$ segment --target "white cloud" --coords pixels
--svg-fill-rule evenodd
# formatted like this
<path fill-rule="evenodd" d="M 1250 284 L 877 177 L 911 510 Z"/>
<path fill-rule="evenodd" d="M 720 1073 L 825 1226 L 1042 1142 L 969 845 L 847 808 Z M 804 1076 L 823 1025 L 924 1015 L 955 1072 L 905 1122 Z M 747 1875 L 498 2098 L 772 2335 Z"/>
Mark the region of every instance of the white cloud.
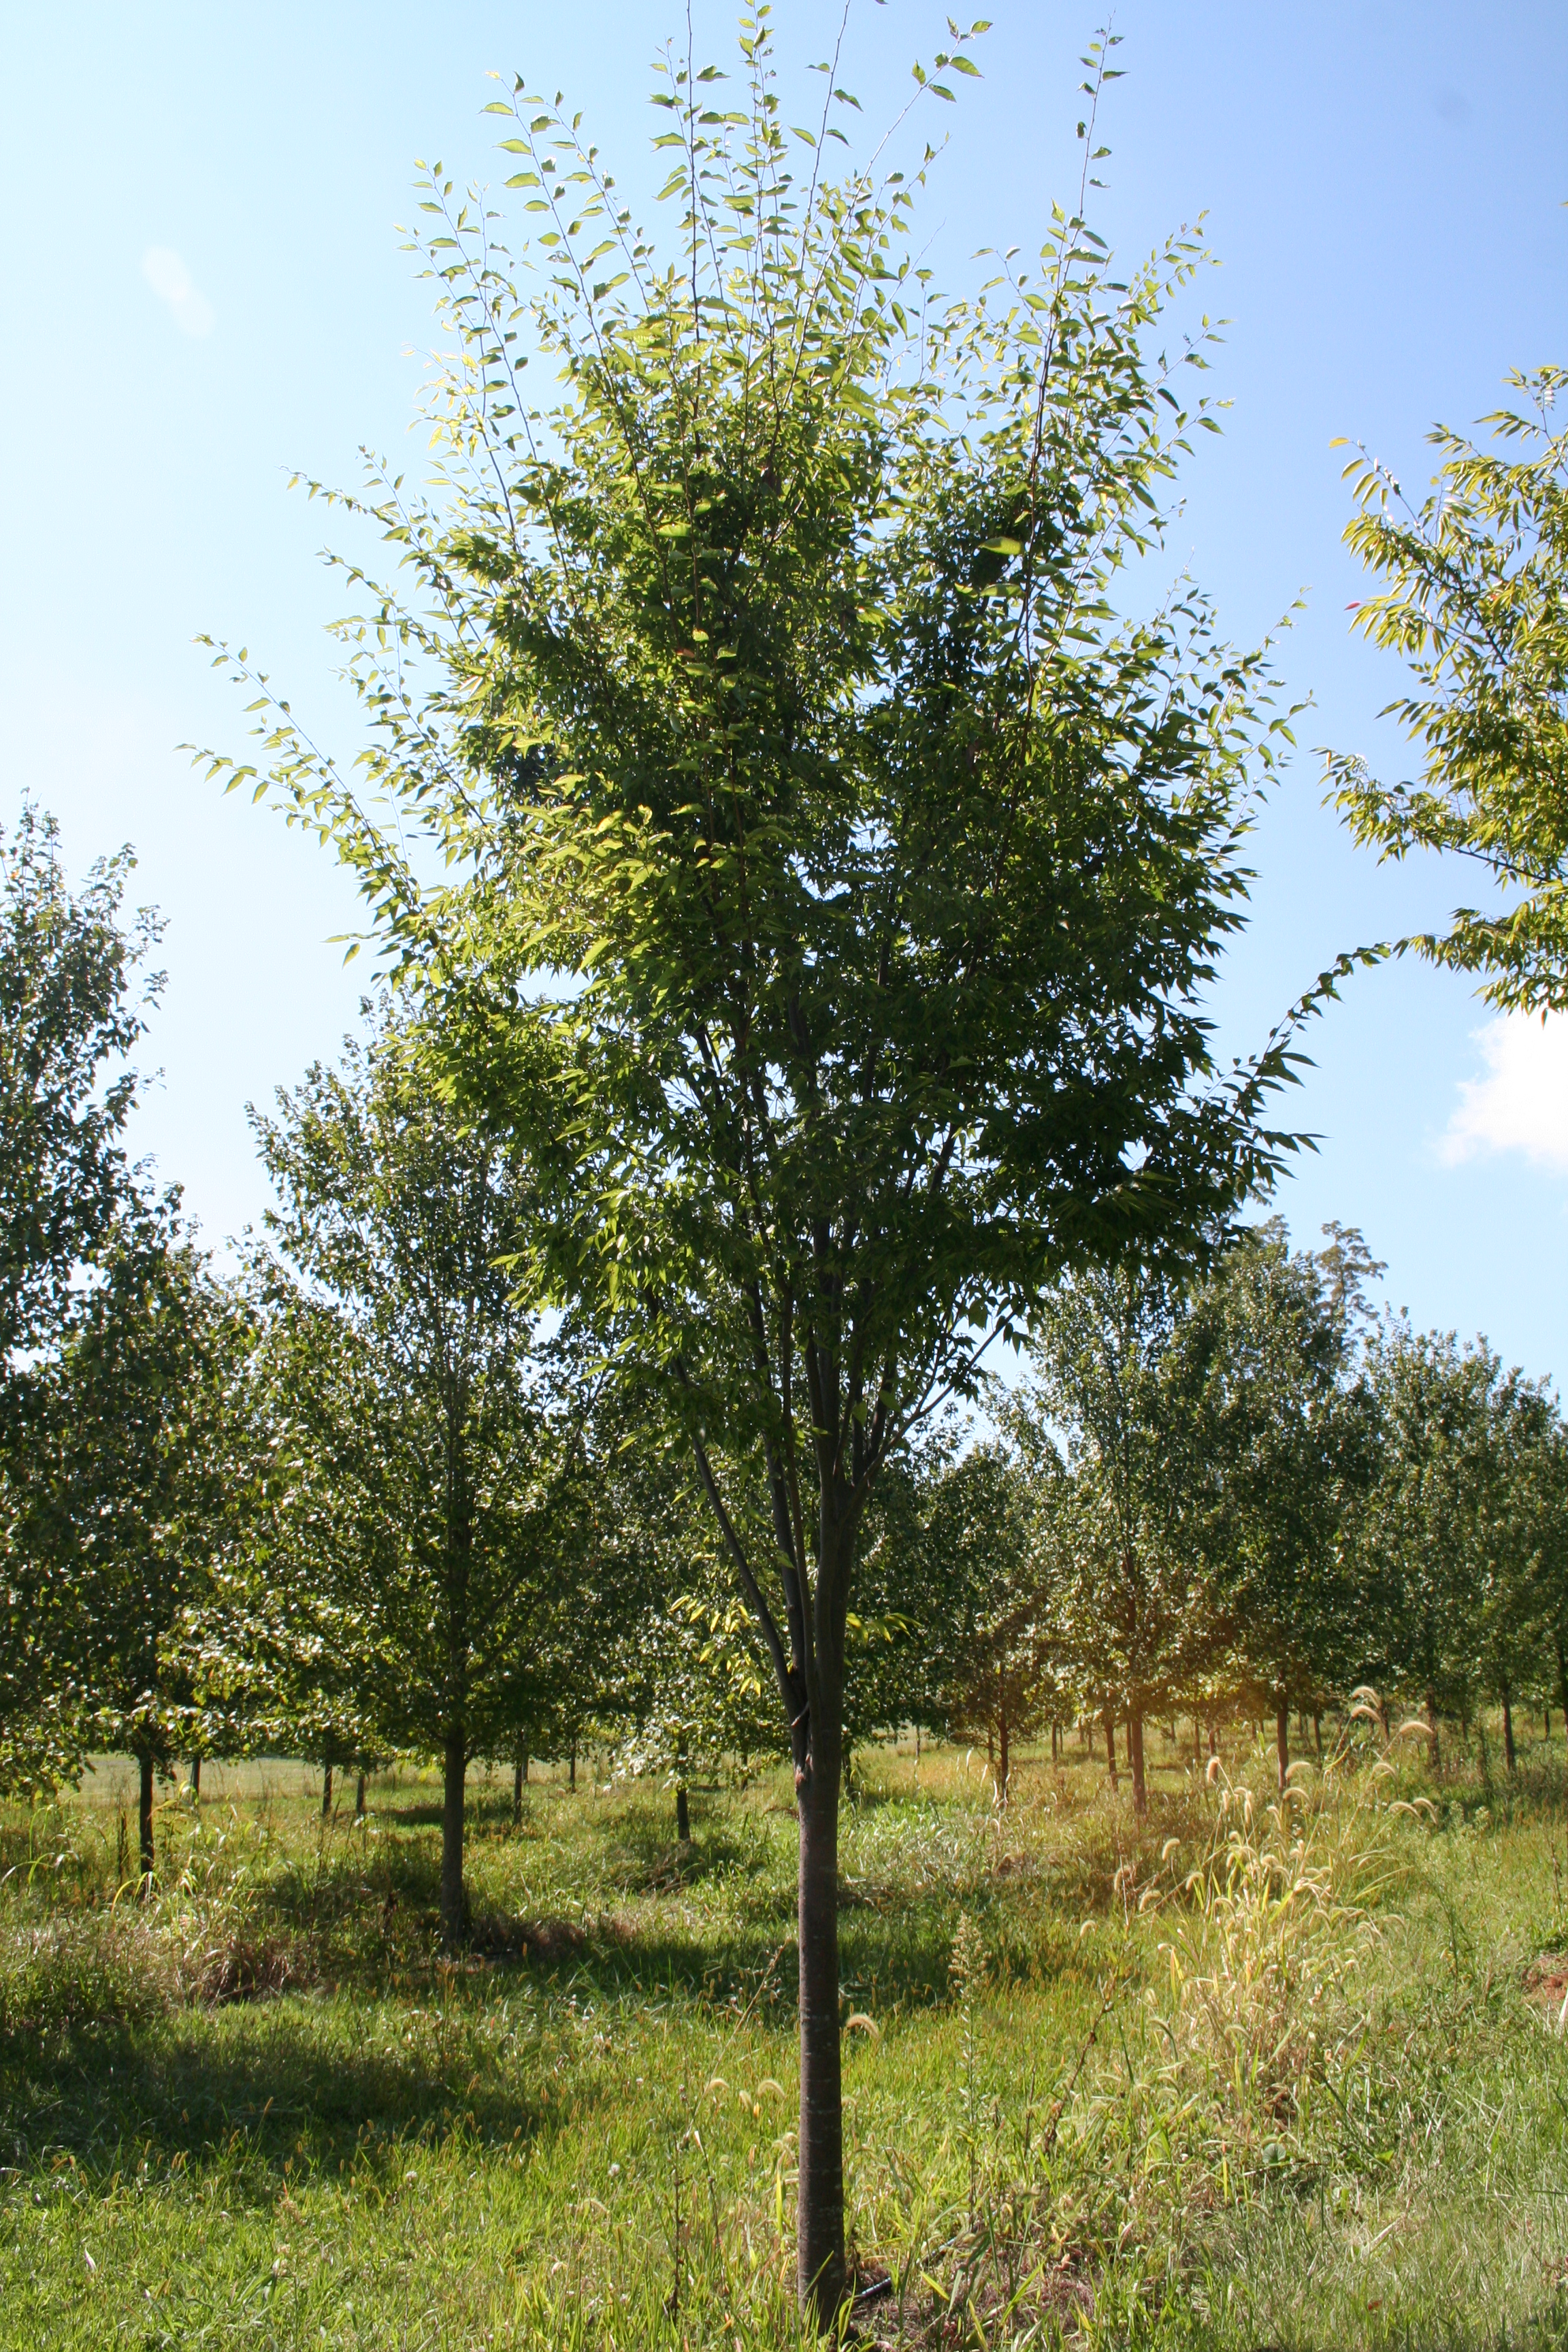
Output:
<path fill-rule="evenodd" d="M 1459 1101 L 1440 1144 L 1441 1158 L 1451 1165 L 1485 1152 L 1521 1151 L 1534 1164 L 1568 1171 L 1568 1015 L 1548 1018 L 1512 1013 L 1496 1018 L 1475 1034 L 1488 1068 L 1486 1076 L 1459 1083 Z"/>
<path fill-rule="evenodd" d="M 186 264 L 178 253 L 167 247 L 153 247 L 144 251 L 142 262 L 142 274 L 153 292 L 166 304 L 183 331 L 197 338 L 209 334 L 215 322 L 214 310 L 195 286 Z"/>

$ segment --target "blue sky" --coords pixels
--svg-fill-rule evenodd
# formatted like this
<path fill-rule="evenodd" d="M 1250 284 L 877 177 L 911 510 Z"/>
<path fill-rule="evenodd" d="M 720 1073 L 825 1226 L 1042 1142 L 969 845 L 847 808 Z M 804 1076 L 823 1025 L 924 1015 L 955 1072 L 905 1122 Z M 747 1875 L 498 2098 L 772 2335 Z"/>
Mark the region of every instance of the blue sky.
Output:
<path fill-rule="evenodd" d="M 163 1070 L 137 1131 L 216 1241 L 258 1213 L 266 1197 L 243 1116 L 353 1023 L 363 978 L 328 940 L 357 921 L 353 896 L 321 851 L 193 772 L 180 743 L 244 744 L 241 708 L 191 642 L 200 630 L 247 646 L 324 740 L 353 751 L 353 725 L 322 630 L 339 598 L 318 557 L 325 519 L 285 483 L 291 469 L 353 484 L 363 441 L 418 467 L 408 427 L 432 330 L 428 298 L 395 226 L 412 218 L 416 156 L 500 185 L 487 69 L 567 91 L 629 190 L 652 186 L 648 59 L 684 17 L 673 0 L 558 5 L 280 0 L 268 11 L 156 5 L 0 8 L 15 225 L 0 270 L 7 361 L 0 383 L 6 556 L 0 634 L 0 817 L 28 790 L 60 816 L 73 864 L 129 838 L 139 850 L 138 893 L 165 911 L 168 990 L 147 1055 Z M 1254 638 L 1308 592 L 1279 658 L 1290 694 L 1312 697 L 1298 757 L 1258 832 L 1253 923 L 1217 1004 L 1226 1046 L 1247 1050 L 1334 951 L 1443 915 L 1460 884 L 1430 866 L 1383 871 L 1350 847 L 1321 803 L 1316 743 L 1361 749 L 1384 770 L 1409 772 L 1402 741 L 1377 716 L 1400 672 L 1349 636 L 1345 607 L 1363 585 L 1339 543 L 1346 506 L 1333 436 L 1357 436 L 1418 488 L 1431 419 L 1462 425 L 1496 404 L 1504 372 L 1568 352 L 1568 9 L 1537 0 L 1479 8 L 1431 0 L 1279 7 L 1123 0 L 1098 226 L 1129 251 L 1203 214 L 1217 257 L 1201 299 L 1228 322 L 1209 387 L 1230 402 L 1223 440 L 1201 436 L 1168 557 L 1213 593 L 1230 635 Z M 1417 1322 L 1478 1330 L 1532 1371 L 1568 1373 L 1568 1047 L 1557 1031 L 1497 1025 L 1461 982 L 1405 966 L 1358 977 L 1310 1039 L 1317 1063 L 1290 1113 L 1322 1139 L 1279 1202 L 1301 1240 L 1331 1216 L 1361 1224 Z M 1093 7 L 999 0 L 959 107 L 931 110 L 947 141 L 924 202 L 931 259 L 949 286 L 973 282 L 978 247 L 1037 244 L 1050 198 L 1077 190 L 1078 58 L 1099 21 Z M 944 14 L 910 0 L 854 0 L 841 74 L 879 128 L 904 102 L 910 59 L 943 42 Z M 838 8 L 778 0 L 781 57 L 800 65 L 829 50 Z M 695 0 L 698 49 L 725 63 L 733 16 Z"/>

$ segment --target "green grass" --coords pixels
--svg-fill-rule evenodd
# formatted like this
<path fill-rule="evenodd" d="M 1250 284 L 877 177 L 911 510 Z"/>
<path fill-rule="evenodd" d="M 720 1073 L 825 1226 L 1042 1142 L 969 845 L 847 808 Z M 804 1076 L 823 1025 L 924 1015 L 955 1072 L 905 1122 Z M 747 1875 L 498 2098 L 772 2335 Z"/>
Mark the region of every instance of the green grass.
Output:
<path fill-rule="evenodd" d="M 4 2347 L 740 2347 L 793 2346 L 794 1830 L 783 1780 L 695 1796 L 693 1848 L 677 1851 L 668 1796 L 538 1777 L 512 1829 L 509 1782 L 476 1787 L 470 1811 L 474 1957 L 450 1969 L 436 1955 L 437 1787 L 413 1773 L 373 1783 L 368 1821 L 319 1820 L 320 1778 L 284 1764 L 205 1769 L 201 1811 L 174 1796 L 159 1811 L 161 1885 L 146 1906 L 115 1886 L 128 1776 L 107 1767 L 57 1808 L 0 1814 L 0 2339 Z M 1451 2347 L 1568 2345 L 1568 2045 L 1531 1965 L 1568 1948 L 1562 1746 L 1537 1743 L 1512 1783 L 1468 1761 L 1436 1788 L 1408 1756 L 1393 1777 L 1363 1770 L 1304 1806 L 1301 1852 L 1254 1805 L 1251 1824 L 1165 1752 L 1142 1830 L 1089 1763 L 1026 1761 L 999 1818 L 976 1758 L 868 1754 L 843 1840 L 847 2137 L 853 2241 L 868 2296 L 854 2326 L 887 2344 Z"/>

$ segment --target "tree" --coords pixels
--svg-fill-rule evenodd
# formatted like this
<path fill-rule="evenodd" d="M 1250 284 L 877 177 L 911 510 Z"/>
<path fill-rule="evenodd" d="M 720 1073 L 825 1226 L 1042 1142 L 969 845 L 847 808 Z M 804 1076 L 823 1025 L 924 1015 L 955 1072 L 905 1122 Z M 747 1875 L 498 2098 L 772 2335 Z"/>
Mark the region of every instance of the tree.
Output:
<path fill-rule="evenodd" d="M 574 1563 L 576 1419 L 541 1339 L 532 1234 L 536 1199 L 527 1169 L 508 1140 L 465 1127 L 406 1062 L 405 1037 L 387 1015 L 367 1049 L 349 1042 L 340 1072 L 315 1066 L 294 1092 L 280 1091 L 275 1118 L 252 1117 L 279 1206 L 270 1213 L 268 1380 L 277 1428 L 268 1549 L 258 1562 L 263 1636 L 306 1668 L 328 1716 L 347 1704 L 368 1745 L 433 1751 L 443 1759 L 442 1933 L 449 1949 L 465 1938 L 464 1791 L 469 1759 L 507 1750 L 523 1708 L 520 1686 L 567 1593 Z"/>
<path fill-rule="evenodd" d="M 207 1261 L 178 1227 L 178 1194 L 133 1196 L 122 1205 L 111 1239 L 99 1245 L 98 1279 L 78 1300 L 65 1343 L 33 1378 L 24 1424 L 28 1457 L 17 1530 L 21 1640 L 36 1700 L 53 1712 L 58 1743 L 77 1766 L 89 1742 L 132 1755 L 139 1765 L 139 1852 L 144 1879 L 154 1872 L 153 1776 L 203 1743 L 202 1638 L 218 1564 L 233 1541 L 236 1496 L 244 1486 L 242 1390 L 255 1329 L 243 1299 L 214 1277 Z"/>
<path fill-rule="evenodd" d="M 17 1353 L 49 1346 L 68 1309 L 70 1280 L 108 1234 L 121 1207 L 126 1178 L 121 1136 L 135 1098 L 135 1074 L 113 1070 L 143 1032 L 145 1009 L 159 992 L 161 975 L 147 979 L 139 998 L 132 991 L 135 967 L 157 939 L 160 925 L 146 908 L 124 925 L 120 909 L 133 859 L 128 848 L 94 864 L 81 890 L 72 892 L 62 867 L 58 824 L 26 802 L 9 837 L 0 827 L 0 1381 Z"/>
<path fill-rule="evenodd" d="M 1050 1549 L 1053 1622 L 1058 1655 L 1082 1696 L 1105 1716 L 1110 1769 L 1115 1769 L 1114 1717 L 1124 1712 L 1135 1808 L 1148 1810 L 1143 1743 L 1144 1717 L 1200 1684 L 1226 1639 L 1203 1549 L 1192 1415 L 1182 1389 L 1188 1370 L 1180 1343 L 1188 1306 L 1184 1281 L 1130 1262 L 1110 1271 L 1091 1271 L 1058 1286 L 1036 1313 L 1032 1348 L 1037 1377 L 1016 1416 L 1042 1488 L 1055 1487 L 1039 1539 Z M 1058 1465 L 1054 1433 L 1065 1439 L 1065 1479 Z"/>
<path fill-rule="evenodd" d="M 357 672 L 381 730 L 374 777 L 436 841 L 447 881 L 428 889 L 395 839 L 273 705 L 268 756 L 276 789 L 359 870 L 390 953 L 424 987 L 437 1065 L 478 1115 L 522 1133 L 558 1181 L 557 1283 L 666 1385 L 772 1669 L 794 1756 L 800 1825 L 799 2293 L 826 2325 L 845 2295 L 836 1864 L 847 1654 L 858 1533 L 882 1468 L 942 1394 L 969 1392 L 984 1346 L 1065 1264 L 1188 1243 L 1278 1165 L 1259 1106 L 1290 1060 L 1284 1036 L 1254 1066 L 1215 1078 L 1201 1002 L 1246 897 L 1242 844 L 1253 781 L 1271 755 L 1263 656 L 1223 646 L 1196 592 L 1113 604 L 1122 575 L 1159 544 L 1159 501 L 1203 408 L 1149 348 L 1162 308 L 1201 257 L 1184 237 L 1124 282 L 1079 215 L 1058 214 L 1038 272 L 944 306 L 909 250 L 916 182 L 876 165 L 796 181 L 763 24 L 742 33 L 748 105 L 713 107 L 715 69 L 672 68 L 665 105 L 680 236 L 662 263 L 566 119 L 516 89 L 505 142 L 541 224 L 543 278 L 521 293 L 482 209 L 433 181 L 431 262 L 461 354 L 438 394 L 448 471 L 434 505 L 379 486 L 365 509 L 415 569 L 420 609 L 377 587 Z M 566 389 L 546 414 L 528 393 L 526 335 Z M 836 127 L 831 74 L 816 157 Z"/>
<path fill-rule="evenodd" d="M 1354 1510 L 1375 1471 L 1375 1419 L 1371 1394 L 1354 1365 L 1355 1328 L 1364 1313 L 1362 1282 L 1377 1272 L 1357 1234 L 1335 1228 L 1325 1258 L 1290 1251 L 1282 1221 L 1244 1230 L 1194 1298 L 1183 1332 L 1184 1394 L 1194 1425 L 1193 1459 L 1205 1496 L 1200 1519 L 1218 1602 L 1231 1622 L 1238 1659 L 1275 1714 L 1279 1786 L 1287 1784 L 1290 1710 L 1319 1706 L 1325 1688 L 1348 1688 L 1361 1664 L 1355 1647 L 1363 1637 L 1353 1537 Z"/>
<path fill-rule="evenodd" d="M 1424 1704 L 1436 1746 L 1438 1718 L 1444 1712 L 1466 1717 L 1483 1681 L 1482 1600 L 1507 1513 L 1494 1439 L 1494 1408 L 1503 1391 L 1500 1362 L 1481 1342 L 1461 1350 L 1453 1334 L 1416 1334 L 1401 1319 L 1384 1326 L 1369 1349 L 1369 1368 L 1379 1412 L 1380 1468 L 1363 1520 L 1363 1576 L 1371 1601 L 1364 1673 L 1382 1688 L 1408 1688 Z"/>
<path fill-rule="evenodd" d="M 1009 1802 L 1012 1742 L 1034 1734 L 1053 1689 L 1047 1608 L 1048 1582 L 1031 1518 L 1030 1497 L 1019 1460 L 1005 1444 L 993 1440 L 974 1444 L 946 1469 L 931 1499 L 926 1535 L 957 1589 L 943 1612 L 953 1640 L 944 1727 L 955 1737 L 983 1733 L 993 1761 L 995 1799 L 1001 1808 Z"/>
<path fill-rule="evenodd" d="M 1568 372 L 1553 364 L 1506 379 L 1529 407 L 1503 408 L 1480 420 L 1494 438 L 1489 449 L 1440 425 L 1427 436 L 1443 456 L 1431 494 L 1411 510 L 1389 470 L 1360 452 L 1348 467 L 1359 510 L 1345 530 L 1347 543 L 1388 586 L 1356 607 L 1356 625 L 1374 643 L 1405 655 L 1419 687 L 1388 707 L 1425 751 L 1422 782 L 1382 784 L 1355 755 L 1331 754 L 1328 773 L 1354 838 L 1394 860 L 1422 847 L 1466 857 L 1511 898 L 1500 908 L 1458 908 L 1446 935 L 1424 934 L 1406 943 L 1438 964 L 1488 977 L 1483 993 L 1498 1006 L 1542 1011 L 1568 1007 L 1568 434 L 1551 431 L 1551 415 Z"/>

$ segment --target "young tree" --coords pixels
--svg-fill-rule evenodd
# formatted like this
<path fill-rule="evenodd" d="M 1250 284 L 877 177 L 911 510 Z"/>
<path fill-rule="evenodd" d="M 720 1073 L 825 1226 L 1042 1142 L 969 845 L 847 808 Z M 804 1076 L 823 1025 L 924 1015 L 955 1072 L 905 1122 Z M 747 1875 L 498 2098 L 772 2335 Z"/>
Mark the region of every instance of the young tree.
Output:
<path fill-rule="evenodd" d="M 926 1540 L 940 1556 L 950 1585 L 943 1613 L 952 1649 L 944 1727 L 955 1737 L 981 1733 L 991 1754 L 996 1802 L 1005 1808 L 1009 1799 L 1012 1743 L 1035 1733 L 1054 1688 L 1047 1613 L 1048 1582 L 1030 1496 L 1019 1460 L 1005 1445 L 994 1440 L 974 1444 L 947 1467 L 931 1498 Z"/>
<path fill-rule="evenodd" d="M 1542 1011 L 1568 1007 L 1568 433 L 1551 431 L 1552 410 L 1568 381 L 1568 369 L 1552 364 L 1506 380 L 1524 403 L 1483 417 L 1490 448 L 1439 425 L 1428 436 L 1443 457 L 1431 493 L 1413 511 L 1388 470 L 1360 452 L 1348 467 L 1359 510 L 1345 530 L 1347 543 L 1388 586 L 1356 608 L 1356 625 L 1375 644 L 1400 651 L 1413 667 L 1418 689 L 1390 706 L 1426 754 L 1420 783 L 1381 784 L 1355 755 L 1332 754 L 1328 772 L 1354 838 L 1393 859 L 1422 847 L 1465 857 L 1510 898 L 1492 908 L 1458 908 L 1447 932 L 1406 941 L 1438 964 L 1488 977 L 1483 993 L 1497 1005 Z"/>
<path fill-rule="evenodd" d="M 1370 1601 L 1363 1675 L 1384 1691 L 1404 1686 L 1424 1705 L 1435 1740 L 1439 1716 L 1468 1713 L 1480 1676 L 1482 1594 L 1487 1570 L 1486 1525 L 1496 1518 L 1497 1484 L 1491 1425 L 1493 1395 L 1502 1368 L 1482 1342 L 1461 1350 L 1453 1334 L 1415 1334 L 1403 1319 L 1385 1324 L 1369 1349 L 1369 1369 L 1379 1413 L 1380 1470 L 1361 1521 L 1362 1575 Z"/>
<path fill-rule="evenodd" d="M 1142 1729 L 1145 1716 L 1200 1685 L 1226 1638 L 1205 1559 L 1186 1362 L 1180 1343 L 1188 1302 L 1182 1282 L 1130 1263 L 1109 1272 L 1091 1271 L 1058 1286 L 1037 1311 L 1032 1346 L 1037 1378 L 1017 1413 L 1020 1433 L 1047 1477 L 1058 1476 L 1053 1433 L 1065 1437 L 1067 1470 L 1041 1538 L 1051 1549 L 1052 1614 L 1058 1654 L 1084 1697 L 1104 1713 L 1113 1771 L 1115 1716 L 1124 1713 L 1135 1807 L 1147 1811 Z"/>
<path fill-rule="evenodd" d="M 0 827 L 0 1381 L 9 1372 L 15 1354 L 49 1346 L 68 1310 L 70 1280 L 84 1262 L 91 1261 L 120 1211 L 126 1181 L 121 1138 L 134 1099 L 136 1076 L 120 1065 L 144 1030 L 144 1012 L 162 986 L 157 974 L 133 992 L 134 970 L 159 936 L 158 920 L 143 908 L 126 925 L 121 915 L 125 885 L 134 862 L 129 848 L 94 864 L 81 890 L 73 892 L 63 869 L 56 821 L 25 802 L 9 837 Z"/>
<path fill-rule="evenodd" d="M 1184 1404 L 1193 1424 L 1192 1459 L 1203 1498 L 1199 1513 L 1205 1554 L 1247 1678 L 1274 1711 L 1279 1785 L 1288 1783 L 1290 1710 L 1318 1707 L 1325 1688 L 1347 1688 L 1356 1678 L 1356 1644 L 1363 1638 L 1352 1529 L 1354 1512 L 1375 1471 L 1375 1411 L 1354 1360 L 1355 1328 L 1364 1313 L 1362 1283 L 1375 1268 L 1355 1234 L 1335 1232 L 1330 1259 L 1290 1251 L 1282 1221 L 1242 1231 L 1209 1281 L 1195 1293 L 1182 1335 Z"/>
<path fill-rule="evenodd" d="M 543 1643 L 574 1564 L 575 1419 L 540 1341 L 532 1182 L 509 1141 L 464 1126 L 408 1064 L 398 1028 L 385 1017 L 368 1049 L 348 1043 L 339 1072 L 314 1066 L 299 1089 L 280 1092 L 276 1117 L 253 1118 L 279 1206 L 268 1216 L 273 1311 L 268 1339 L 269 1389 L 277 1421 L 269 1542 L 261 1563 L 259 1610 L 274 1646 L 301 1660 L 332 1705 L 352 1696 L 352 1715 L 376 1748 L 433 1750 L 443 1761 L 442 1932 L 449 1949 L 466 1935 L 463 1858 L 465 1780 L 471 1758 L 504 1749 L 517 1725 L 519 1675 Z"/>
<path fill-rule="evenodd" d="M 153 1776 L 203 1744 L 202 1636 L 218 1566 L 234 1538 L 237 1493 L 243 1487 L 243 1413 L 237 1406 L 255 1332 L 243 1299 L 219 1281 L 177 1223 L 177 1194 L 127 1200 L 110 1242 L 100 1243 L 97 1282 L 79 1297 L 65 1343 L 34 1380 L 25 1426 L 29 1459 L 17 1533 L 26 1587 L 24 1641 L 37 1696 L 51 1707 L 75 1762 L 89 1742 L 133 1756 L 139 1766 L 139 1852 L 144 1879 L 154 1872 Z"/>
<path fill-rule="evenodd" d="M 811 178 L 796 180 L 762 19 L 742 33 L 747 102 L 714 107 L 715 68 L 674 68 L 664 92 L 679 235 L 662 261 L 568 120 L 517 88 L 505 142 L 540 224 L 543 277 L 521 292 L 482 209 L 434 181 L 432 262 L 460 354 L 439 391 L 449 468 L 434 507 L 376 489 L 368 509 L 416 571 L 423 609 L 378 595 L 359 674 L 384 731 L 373 770 L 450 862 L 435 891 L 279 709 L 268 751 L 278 788 L 358 866 L 393 952 L 424 979 L 437 1051 L 464 1099 L 554 1155 L 564 1216 L 556 1279 L 606 1320 L 680 1402 L 698 1474 L 774 1675 L 798 1789 L 801 2103 L 797 2259 L 803 2303 L 826 2323 L 846 2293 L 836 1878 L 847 1653 L 858 1532 L 882 1467 L 942 1394 L 968 1391 L 984 1345 L 1066 1263 L 1184 1243 L 1270 1173 L 1280 1146 L 1258 1127 L 1260 1100 L 1289 1060 L 1283 1038 L 1254 1067 L 1215 1079 L 1202 1001 L 1246 896 L 1241 846 L 1254 777 L 1270 756 L 1262 657 L 1223 646 L 1196 593 L 1114 602 L 1122 573 L 1158 546 L 1160 503 L 1197 414 L 1151 347 L 1161 310 L 1202 257 L 1185 236 L 1122 280 L 1078 211 L 1057 215 L 1039 269 L 943 304 L 910 250 L 918 171 L 820 168 L 838 96 L 829 73 Z M 546 414 L 528 392 L 526 337 L 566 389 Z M 733 1503 L 753 1485 L 768 1534 L 759 1549 Z M 405 666 L 423 653 L 439 682 L 418 700 Z"/>

